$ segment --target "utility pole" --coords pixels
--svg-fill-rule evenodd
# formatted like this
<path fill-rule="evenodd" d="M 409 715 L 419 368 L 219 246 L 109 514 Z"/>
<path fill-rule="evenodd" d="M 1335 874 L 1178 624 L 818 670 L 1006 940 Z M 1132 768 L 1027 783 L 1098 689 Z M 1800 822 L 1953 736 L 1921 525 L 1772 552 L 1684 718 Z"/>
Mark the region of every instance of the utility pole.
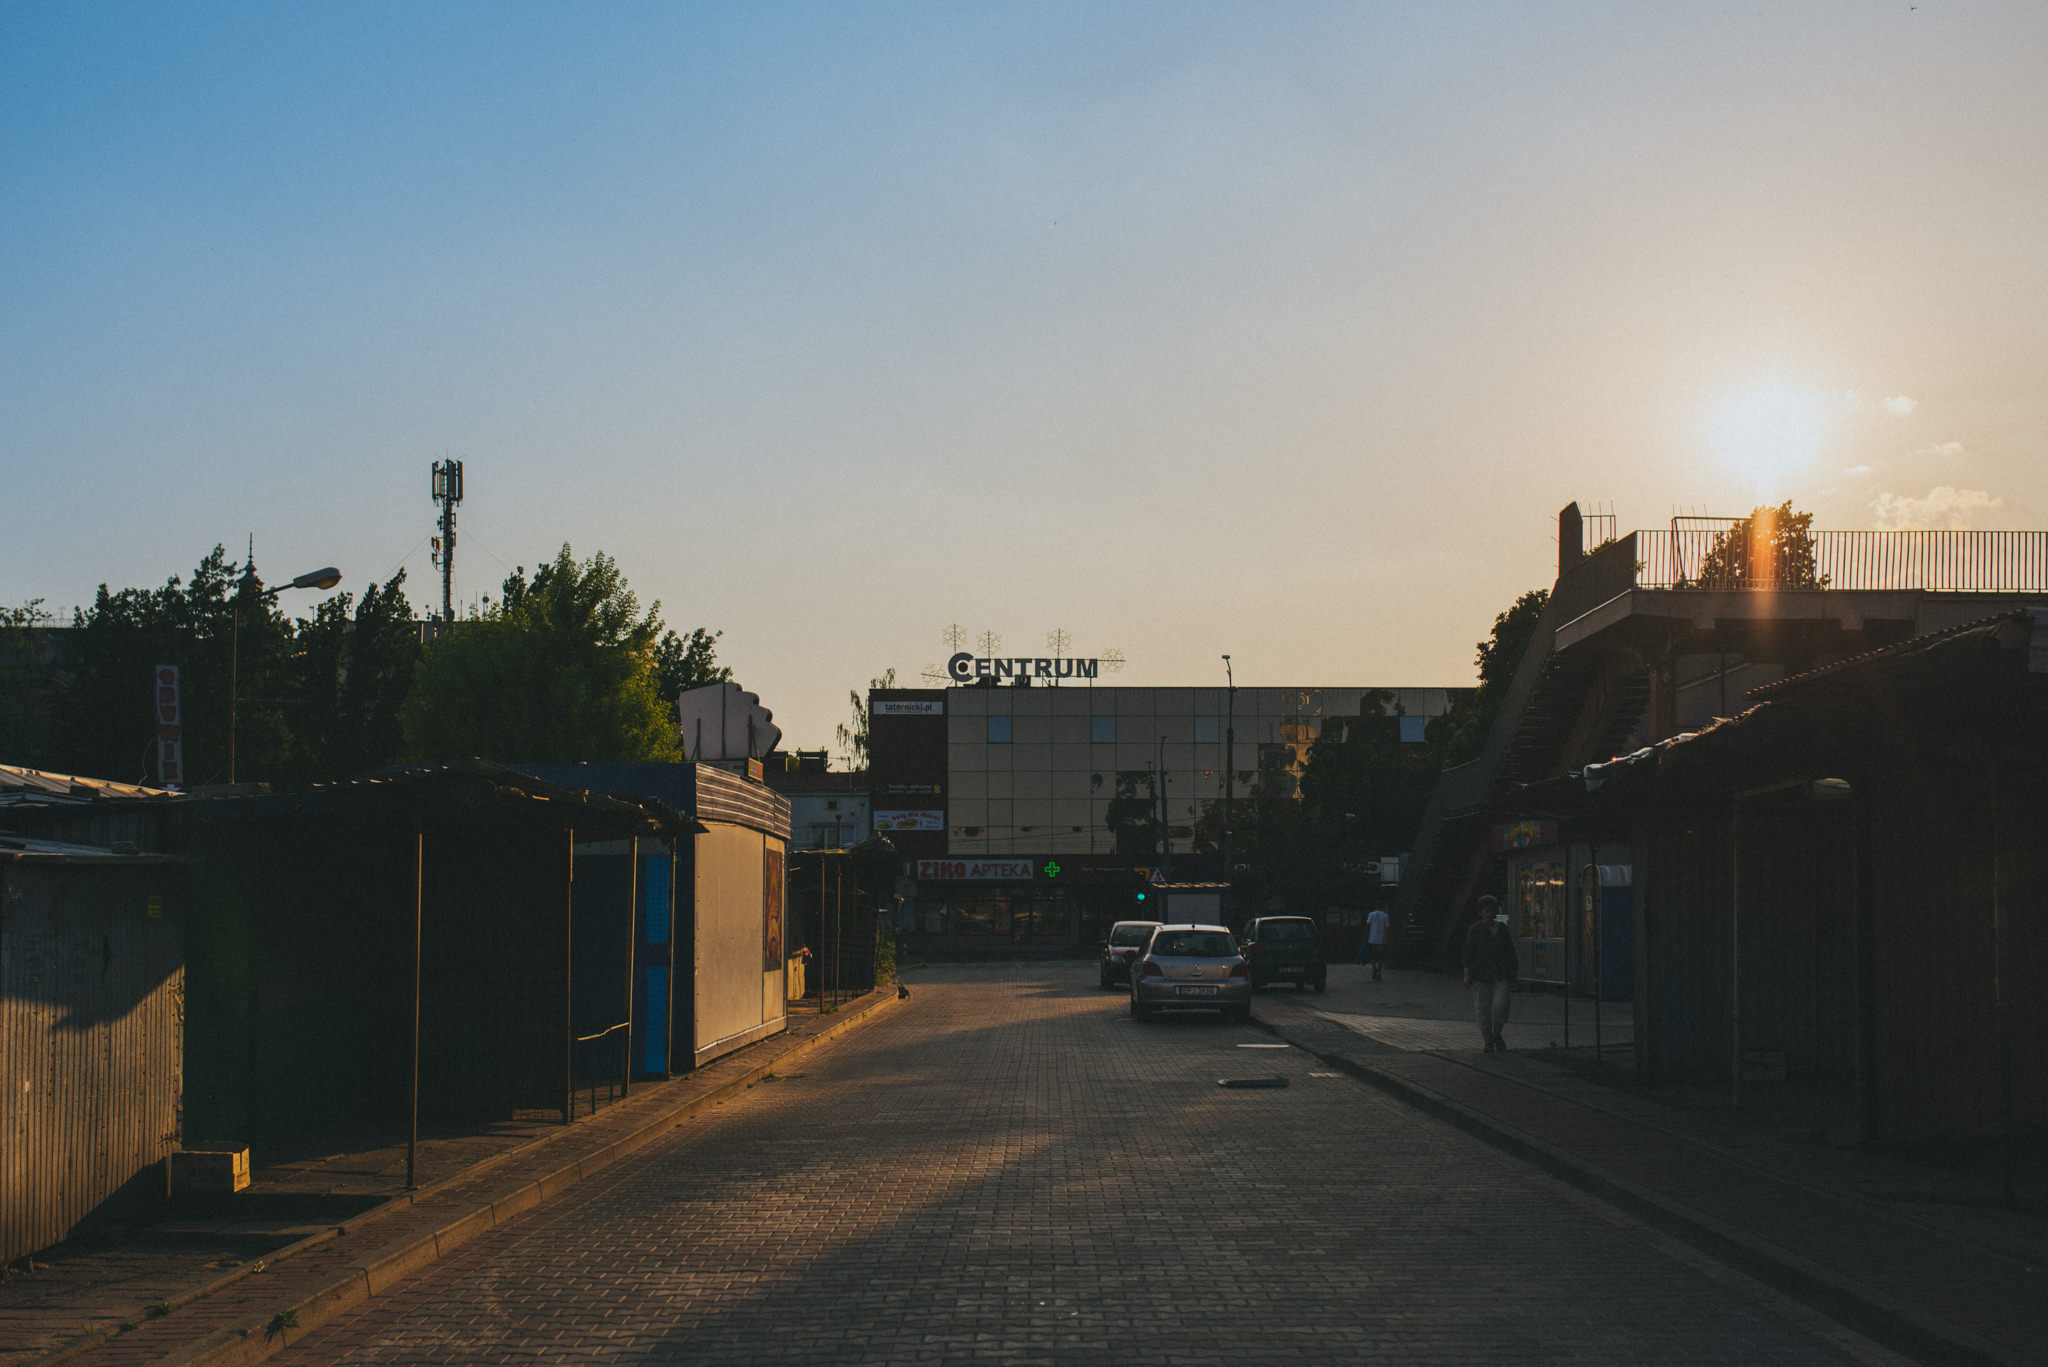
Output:
<path fill-rule="evenodd" d="M 1230 654 L 1223 654 L 1222 659 L 1226 667 L 1227 693 L 1227 710 L 1225 736 L 1225 809 L 1222 844 L 1225 884 L 1234 883 L 1234 865 L 1231 858 L 1234 817 L 1234 679 Z"/>
<path fill-rule="evenodd" d="M 442 622 L 452 623 L 452 583 L 456 530 L 456 507 L 463 499 L 463 464 L 460 460 L 448 459 L 433 464 L 433 499 L 441 505 L 440 535 L 435 541 L 435 560 L 442 572 Z"/>

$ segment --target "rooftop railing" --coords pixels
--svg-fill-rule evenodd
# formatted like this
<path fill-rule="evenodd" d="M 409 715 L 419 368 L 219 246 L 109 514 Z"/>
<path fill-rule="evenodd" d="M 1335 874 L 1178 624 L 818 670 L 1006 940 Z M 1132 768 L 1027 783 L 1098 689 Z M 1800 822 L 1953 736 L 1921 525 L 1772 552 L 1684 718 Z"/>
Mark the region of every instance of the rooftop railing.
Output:
<path fill-rule="evenodd" d="M 1717 526 L 1685 525 L 1633 532 L 1636 549 L 1635 587 L 1650 589 L 1691 588 L 1809 588 L 1997 593 L 2048 593 L 2048 531 L 1816 531 L 1749 554 L 1728 555 L 1724 539 L 1732 522 Z"/>

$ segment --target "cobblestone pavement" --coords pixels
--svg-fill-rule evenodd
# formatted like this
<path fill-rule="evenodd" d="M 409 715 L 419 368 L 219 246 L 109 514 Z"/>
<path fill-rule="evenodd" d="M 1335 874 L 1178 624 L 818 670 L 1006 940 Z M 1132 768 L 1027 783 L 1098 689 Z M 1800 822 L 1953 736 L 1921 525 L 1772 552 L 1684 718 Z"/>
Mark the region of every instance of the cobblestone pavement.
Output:
<path fill-rule="evenodd" d="M 1898 1361 L 1867 1342 L 1621 1218 L 1567 1188 L 1286 1048 L 1260 1029 L 1197 1016 L 1139 1025 L 1085 964 L 992 964 L 920 972 L 905 1006 L 551 1203 L 480 1238 L 278 1356 L 274 1362 L 1106 1363 L 1569 1362 L 1780 1363 Z M 1278 1075 L 1287 1089 L 1220 1089 L 1217 1079 Z"/>

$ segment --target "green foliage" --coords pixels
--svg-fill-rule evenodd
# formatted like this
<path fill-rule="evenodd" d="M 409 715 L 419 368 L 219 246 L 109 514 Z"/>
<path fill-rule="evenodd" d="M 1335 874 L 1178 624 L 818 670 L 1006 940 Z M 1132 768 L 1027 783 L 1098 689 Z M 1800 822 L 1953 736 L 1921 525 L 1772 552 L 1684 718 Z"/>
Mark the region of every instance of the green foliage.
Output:
<path fill-rule="evenodd" d="M 215 547 L 185 582 L 174 575 L 162 588 L 112 590 L 101 584 L 91 608 L 77 612 L 60 650 L 67 679 L 46 698 L 51 726 L 45 768 L 124 781 L 156 782 L 153 668 L 160 663 L 180 666 L 186 782 L 195 786 L 227 780 L 231 700 L 236 717 L 236 778 L 241 781 L 302 782 L 343 777 L 387 764 L 397 756 L 397 702 L 408 687 L 419 644 L 399 573 L 365 592 L 359 605 L 346 592 L 318 602 L 311 620 L 284 617 L 275 599 Z"/>
<path fill-rule="evenodd" d="M 1511 607 L 1496 616 L 1490 636 L 1477 644 L 1476 655 L 1480 683 L 1475 695 L 1455 705 L 1444 717 L 1432 720 L 1429 728 L 1431 744 L 1440 746 L 1445 767 L 1469 762 L 1479 757 L 1513 676 L 1535 635 L 1536 628 L 1549 597 L 1548 590 L 1536 589 L 1522 594 Z"/>
<path fill-rule="evenodd" d="M 1299 800 L 1283 795 L 1279 784 L 1258 783 L 1239 813 L 1240 858 L 1251 867 L 1243 880 L 1254 904 L 1279 895 L 1291 909 L 1311 912 L 1333 904 L 1360 906 L 1373 902 L 1380 888 L 1368 862 L 1410 848 L 1431 787 L 1442 764 L 1442 742 L 1403 743 L 1390 693 L 1373 693 L 1362 699 L 1359 717 L 1327 717 L 1301 774 Z"/>
<path fill-rule="evenodd" d="M 870 716 L 866 695 L 856 690 L 849 690 L 849 697 L 852 713 L 852 725 L 841 724 L 836 729 L 836 735 L 841 751 L 847 758 L 849 768 L 857 771 L 867 769 L 870 759 Z M 890 689 L 896 686 L 895 670 L 891 666 L 882 675 L 871 680 L 870 689 Z"/>
<path fill-rule="evenodd" d="M 482 617 L 466 620 L 425 652 L 400 715 L 408 748 L 415 758 L 432 761 L 466 757 L 547 762 L 677 761 L 682 758 L 671 702 L 662 698 L 655 654 L 663 629 L 657 602 L 643 614 L 614 562 L 602 552 L 579 564 L 567 544 L 528 580 L 522 567 L 504 582 L 503 601 Z"/>
<path fill-rule="evenodd" d="M 1129 857 L 1150 857 L 1158 854 L 1158 813 L 1155 795 L 1155 777 L 1150 770 L 1127 770 L 1114 773 L 1113 796 L 1105 806 L 1105 824 L 1112 837 L 1112 854 Z"/>
<path fill-rule="evenodd" d="M 878 921 L 875 948 L 875 981 L 878 986 L 886 986 L 896 983 L 898 976 L 898 964 L 896 939 L 889 926 Z"/>
<path fill-rule="evenodd" d="M 0 608 L 0 761 L 43 768 L 52 733 L 51 707 L 57 689 L 43 630 L 51 621 L 39 598 L 16 608 Z"/>
<path fill-rule="evenodd" d="M 689 689 L 715 683 L 732 681 L 732 669 L 717 664 L 715 654 L 716 643 L 723 634 L 698 627 L 685 638 L 672 629 L 665 632 L 654 648 L 654 667 L 657 691 L 665 706 L 672 706 L 681 693 Z"/>
<path fill-rule="evenodd" d="M 1760 506 L 1716 536 L 1701 564 L 1699 576 L 1689 582 L 1681 581 L 1678 587 L 1711 588 L 1826 588 L 1830 578 L 1817 572 L 1817 541 L 1811 531 L 1812 513 L 1794 512 L 1789 500 L 1775 508 Z"/>

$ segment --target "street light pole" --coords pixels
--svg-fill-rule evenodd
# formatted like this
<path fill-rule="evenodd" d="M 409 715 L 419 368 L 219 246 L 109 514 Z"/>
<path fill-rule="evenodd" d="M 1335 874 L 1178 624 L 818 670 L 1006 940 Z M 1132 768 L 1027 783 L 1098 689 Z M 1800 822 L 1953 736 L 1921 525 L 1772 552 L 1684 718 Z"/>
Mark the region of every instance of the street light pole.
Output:
<path fill-rule="evenodd" d="M 1227 712 L 1225 736 L 1226 751 L 1225 762 L 1225 808 L 1222 845 L 1225 884 L 1233 883 L 1232 838 L 1234 819 L 1234 679 L 1230 654 L 1223 654 L 1222 659 L 1226 668 L 1227 692 Z"/>
<path fill-rule="evenodd" d="M 332 567 L 311 571 L 275 588 L 265 589 L 254 568 L 252 539 L 248 559 L 238 584 L 231 626 L 231 681 L 227 776 L 230 786 L 236 782 L 239 688 L 239 627 L 245 598 L 252 598 L 259 603 L 271 602 L 286 589 L 313 588 L 324 590 L 333 588 L 342 578 L 340 571 Z"/>

